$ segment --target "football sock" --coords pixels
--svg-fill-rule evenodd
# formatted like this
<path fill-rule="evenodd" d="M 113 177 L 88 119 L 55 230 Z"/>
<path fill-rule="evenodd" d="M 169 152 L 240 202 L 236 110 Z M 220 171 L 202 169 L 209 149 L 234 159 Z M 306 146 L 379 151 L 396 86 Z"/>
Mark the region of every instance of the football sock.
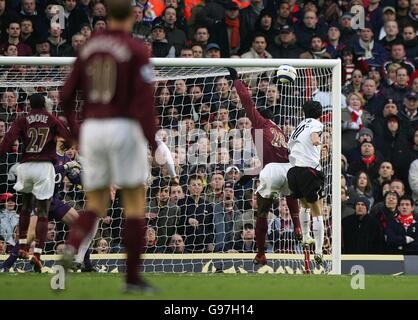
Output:
<path fill-rule="evenodd" d="M 78 250 L 82 242 L 86 236 L 90 234 L 94 227 L 98 218 L 95 212 L 90 210 L 85 211 L 80 213 L 79 217 L 74 223 L 71 227 L 70 234 L 68 242 L 68 245 L 72 246 L 76 250 Z"/>
<path fill-rule="evenodd" d="M 301 206 L 300 215 L 300 221 L 302 230 L 303 238 L 306 239 L 310 234 L 310 216 L 309 209 L 302 207 Z"/>
<path fill-rule="evenodd" d="M 86 255 L 88 260 L 89 260 L 90 253 L 89 255 L 88 253 L 87 255 L 90 244 L 91 244 L 98 229 L 99 221 L 99 219 L 97 219 L 93 228 L 89 234 L 85 236 L 83 241 L 81 243 L 76 256 L 75 257 L 75 262 L 82 264 L 83 260 L 86 264 Z M 90 264 L 91 266 L 91 261 Z"/>
<path fill-rule="evenodd" d="M 315 242 L 315 254 L 322 254 L 323 250 L 322 250 L 324 239 L 324 224 L 322 215 L 317 217 L 313 217 L 313 231 Z"/>
<path fill-rule="evenodd" d="M 127 254 L 127 258 L 126 262 L 127 270 L 126 282 L 130 284 L 136 284 L 141 281 L 139 274 L 139 268 L 141 263 L 140 254 L 143 252 L 145 243 L 145 219 L 141 218 L 127 218 L 125 227 L 124 232 L 124 243 L 126 250 Z"/>
<path fill-rule="evenodd" d="M 301 225 L 299 217 L 299 207 L 297 199 L 289 196 L 286 198 L 287 205 L 289 209 L 291 218 L 293 223 L 294 228 L 301 228 Z"/>
<path fill-rule="evenodd" d="M 36 226 L 36 230 L 35 232 L 37 241 L 36 242 L 35 251 L 33 252 L 37 253 L 42 254 L 42 250 L 44 249 L 46 239 L 48 231 L 48 218 L 46 217 L 38 217 L 38 218 Z"/>
<path fill-rule="evenodd" d="M 265 244 L 266 234 L 268 229 L 267 218 L 263 217 L 257 217 L 256 224 L 256 228 L 255 232 L 256 238 L 256 242 L 258 253 L 264 254 L 265 252 Z"/>
<path fill-rule="evenodd" d="M 26 245 L 26 243 L 27 233 L 30 221 L 30 213 L 32 213 L 28 210 L 21 210 L 19 216 L 19 239 L 24 239 L 24 244 L 23 242 L 20 244 L 24 245 L 22 244 Z"/>

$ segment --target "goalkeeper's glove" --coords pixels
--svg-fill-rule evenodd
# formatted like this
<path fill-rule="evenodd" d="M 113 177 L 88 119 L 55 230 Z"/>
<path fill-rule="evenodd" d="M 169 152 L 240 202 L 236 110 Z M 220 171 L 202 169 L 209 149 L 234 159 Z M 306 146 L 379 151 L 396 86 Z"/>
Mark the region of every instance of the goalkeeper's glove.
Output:
<path fill-rule="evenodd" d="M 81 169 L 81 168 L 80 164 L 76 161 L 73 161 L 69 162 L 65 164 L 64 163 L 64 168 L 65 170 L 69 170 L 75 168 Z"/>
<path fill-rule="evenodd" d="M 229 67 L 225 68 L 229 71 L 231 80 L 233 81 L 237 79 L 238 79 L 238 75 L 237 71 L 233 68 Z"/>

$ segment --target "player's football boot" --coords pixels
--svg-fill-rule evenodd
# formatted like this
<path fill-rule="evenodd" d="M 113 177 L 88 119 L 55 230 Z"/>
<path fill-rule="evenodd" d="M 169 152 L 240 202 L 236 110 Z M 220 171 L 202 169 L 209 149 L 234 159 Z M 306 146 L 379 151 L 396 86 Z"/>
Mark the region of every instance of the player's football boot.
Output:
<path fill-rule="evenodd" d="M 302 231 L 300 227 L 298 227 L 294 229 L 294 234 L 296 241 L 301 242 L 303 239 Z"/>
<path fill-rule="evenodd" d="M 308 246 L 313 245 L 315 244 L 315 240 L 310 236 L 308 235 L 307 237 L 303 237 L 302 241 L 302 245 L 304 246 Z"/>
<path fill-rule="evenodd" d="M 322 266 L 324 265 L 324 261 L 323 254 L 315 254 L 314 257 L 315 262 L 320 265 Z"/>
<path fill-rule="evenodd" d="M 266 265 L 267 263 L 267 259 L 264 253 L 257 253 L 257 254 L 254 259 L 253 262 L 256 265 Z"/>
<path fill-rule="evenodd" d="M 59 264 L 67 271 L 71 270 L 74 264 L 74 260 L 75 250 L 72 246 L 67 245 L 64 249 L 63 253 L 59 262 L 57 263 Z"/>
<path fill-rule="evenodd" d="M 126 283 L 123 288 L 123 292 L 126 293 L 136 293 L 151 294 L 155 294 L 159 293 L 159 290 L 151 285 L 144 281 L 141 281 L 136 284 Z"/>
<path fill-rule="evenodd" d="M 30 264 L 33 265 L 34 272 L 41 273 L 43 264 L 42 265 L 42 261 L 38 255 L 33 255 L 30 261 Z"/>

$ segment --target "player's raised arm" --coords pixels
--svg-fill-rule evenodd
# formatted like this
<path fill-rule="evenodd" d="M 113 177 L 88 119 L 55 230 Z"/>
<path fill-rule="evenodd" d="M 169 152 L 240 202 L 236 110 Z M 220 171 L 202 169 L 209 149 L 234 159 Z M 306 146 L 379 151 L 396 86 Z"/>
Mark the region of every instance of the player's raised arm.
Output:
<path fill-rule="evenodd" d="M 80 81 L 81 67 L 78 58 L 73 65 L 73 69 L 69 77 L 63 87 L 62 94 L 62 107 L 64 115 L 67 118 L 71 132 L 76 139 L 78 137 L 79 127 L 76 118 L 76 95 L 80 85 Z"/>
<path fill-rule="evenodd" d="M 174 162 L 170 151 L 166 144 L 158 137 L 156 135 L 155 140 L 159 146 L 155 155 L 157 162 L 157 163 L 166 165 L 168 171 L 171 178 L 176 178 L 177 176 L 175 169 Z"/>
<path fill-rule="evenodd" d="M 263 128 L 266 121 L 267 121 L 257 110 L 253 100 L 244 84 L 238 79 L 237 71 L 233 68 L 227 68 L 230 73 L 230 76 L 236 89 L 241 101 L 244 108 L 248 117 L 252 121 L 253 128 L 257 129 L 259 128 Z"/>
<path fill-rule="evenodd" d="M 147 49 L 141 48 L 143 50 L 138 50 L 138 57 L 139 61 L 138 70 L 138 77 L 136 78 L 135 89 L 136 94 L 132 101 L 133 106 L 141 110 L 141 117 L 140 122 L 143 128 L 144 134 L 154 153 L 158 146 L 155 140 L 156 131 L 157 131 L 155 123 L 156 115 L 154 103 L 154 83 L 155 79 L 153 67 L 146 53 Z"/>
<path fill-rule="evenodd" d="M 16 140 L 20 137 L 21 132 L 22 128 L 21 121 L 22 123 L 22 118 L 18 118 L 12 125 L 10 129 L 6 134 L 4 139 L 0 146 L 0 157 L 4 156 L 11 148 Z"/>

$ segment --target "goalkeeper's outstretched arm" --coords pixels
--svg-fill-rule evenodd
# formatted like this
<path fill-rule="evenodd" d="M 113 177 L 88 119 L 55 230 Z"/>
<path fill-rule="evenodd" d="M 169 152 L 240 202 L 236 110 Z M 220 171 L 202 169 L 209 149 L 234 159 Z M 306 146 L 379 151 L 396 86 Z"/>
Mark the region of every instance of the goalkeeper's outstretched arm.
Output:
<path fill-rule="evenodd" d="M 258 112 L 254 103 L 247 89 L 242 82 L 238 79 L 238 75 L 235 69 L 231 68 L 227 68 L 230 73 L 231 78 L 239 96 L 242 104 L 244 108 L 249 119 L 251 120 L 253 128 L 258 129 L 263 128 L 267 120 Z"/>

